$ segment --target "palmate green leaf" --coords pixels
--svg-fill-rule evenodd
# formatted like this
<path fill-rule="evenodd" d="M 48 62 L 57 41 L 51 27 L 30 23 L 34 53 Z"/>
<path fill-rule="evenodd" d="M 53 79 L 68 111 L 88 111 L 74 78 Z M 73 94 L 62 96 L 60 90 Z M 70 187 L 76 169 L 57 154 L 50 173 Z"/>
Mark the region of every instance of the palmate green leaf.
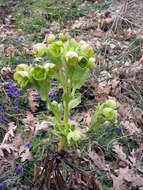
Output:
<path fill-rule="evenodd" d="M 69 104 L 69 110 L 73 109 L 74 108 L 80 104 L 81 102 L 81 97 L 79 93 L 78 92 L 75 96 L 75 98 L 70 101 Z"/>
<path fill-rule="evenodd" d="M 77 66 L 77 69 L 75 69 L 72 75 L 72 88 L 75 89 L 75 90 L 80 88 L 84 83 L 87 78 L 89 70 L 90 69 L 84 68 L 80 68 L 79 70 Z"/>

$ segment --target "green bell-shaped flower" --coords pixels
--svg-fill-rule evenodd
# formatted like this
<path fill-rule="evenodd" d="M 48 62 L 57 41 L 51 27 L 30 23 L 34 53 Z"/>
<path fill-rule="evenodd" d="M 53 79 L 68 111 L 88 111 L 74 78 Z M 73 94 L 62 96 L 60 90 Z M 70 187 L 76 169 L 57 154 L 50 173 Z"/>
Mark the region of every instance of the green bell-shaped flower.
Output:
<path fill-rule="evenodd" d="M 28 71 L 29 69 L 28 65 L 24 64 L 21 64 L 16 67 L 16 71 Z"/>
<path fill-rule="evenodd" d="M 104 107 L 108 107 L 114 109 L 116 109 L 116 102 L 113 100 L 107 100 L 105 104 L 104 103 Z"/>
<path fill-rule="evenodd" d="M 75 141 L 75 142 L 79 140 L 84 137 L 84 134 L 81 132 L 77 130 L 76 130 L 69 132 L 67 136 L 67 140 L 70 145 L 71 141 Z"/>
<path fill-rule="evenodd" d="M 63 45 L 62 41 L 56 41 L 58 42 L 54 42 L 48 46 L 48 50 L 53 54 L 53 56 L 57 57 L 61 55 L 63 47 Z"/>
<path fill-rule="evenodd" d="M 68 64 L 72 65 L 77 63 L 78 61 L 78 56 L 76 52 L 72 51 L 69 51 L 67 52 L 65 57 Z"/>
<path fill-rule="evenodd" d="M 95 66 L 95 59 L 96 58 L 93 57 L 89 58 L 89 59 L 87 67 L 90 68 L 94 68 Z"/>
<path fill-rule="evenodd" d="M 103 111 L 103 115 L 104 115 L 106 120 L 116 120 L 117 118 L 117 111 L 111 108 L 104 108 Z"/>
<path fill-rule="evenodd" d="M 69 39 L 69 35 L 66 31 L 66 33 L 60 33 L 59 36 L 59 40 L 63 41 L 64 42 L 68 40 Z"/>
<path fill-rule="evenodd" d="M 14 79 L 17 80 L 17 81 L 20 85 L 22 87 L 26 87 L 29 81 L 29 76 L 28 72 L 24 71 L 18 71 L 14 73 Z"/>
<path fill-rule="evenodd" d="M 55 35 L 51 34 L 48 36 L 47 43 L 50 44 L 52 43 L 55 42 L 56 38 Z"/>
<path fill-rule="evenodd" d="M 32 77 L 36 80 L 45 80 L 46 78 L 46 71 L 44 67 L 37 65 L 35 67 L 31 69 L 31 73 Z"/>
<path fill-rule="evenodd" d="M 55 65 L 55 64 L 50 63 L 46 63 L 45 65 L 44 63 L 44 67 L 48 76 L 53 76 L 57 70 L 57 69 Z"/>
<path fill-rule="evenodd" d="M 33 52 L 36 57 L 43 57 L 47 55 L 48 49 L 45 44 L 41 43 L 39 43 L 33 46 Z"/>

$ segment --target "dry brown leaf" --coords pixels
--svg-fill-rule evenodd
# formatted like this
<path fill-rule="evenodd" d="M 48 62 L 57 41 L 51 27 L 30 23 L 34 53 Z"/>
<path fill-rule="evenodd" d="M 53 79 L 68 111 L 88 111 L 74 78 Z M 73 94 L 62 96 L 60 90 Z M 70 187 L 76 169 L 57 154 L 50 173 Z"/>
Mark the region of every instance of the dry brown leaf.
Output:
<path fill-rule="evenodd" d="M 32 112 L 34 112 L 38 109 L 36 108 L 39 107 L 39 103 L 38 105 L 37 100 L 34 96 L 35 95 L 35 91 L 31 90 L 29 90 L 28 95 L 28 103 L 30 108 Z"/>
<path fill-rule="evenodd" d="M 84 119 L 85 124 L 89 127 L 91 122 L 91 116 L 89 112 L 85 114 Z"/>
<path fill-rule="evenodd" d="M 126 181 L 130 183 L 133 188 L 139 187 L 143 185 L 143 181 L 141 177 L 136 174 L 135 174 L 133 170 L 128 168 L 128 167 L 124 168 L 120 168 L 119 171 L 118 177 L 117 177 L 112 174 L 111 175 L 111 176 L 113 180 L 113 190 L 124 190 L 128 188 L 129 188 L 131 187 L 127 187 L 125 181 L 126 183 Z"/>
<path fill-rule="evenodd" d="M 35 183 L 40 175 L 41 171 L 36 165 L 34 168 L 34 183 Z"/>
<path fill-rule="evenodd" d="M 33 158 L 28 148 L 26 148 L 25 152 L 20 155 L 21 159 L 21 162 L 23 162 L 27 160 L 32 161 L 33 159 Z"/>
<path fill-rule="evenodd" d="M 131 29 L 130 27 L 127 31 L 123 31 L 125 32 L 125 38 L 128 39 L 136 38 L 136 34 L 135 30 Z"/>
<path fill-rule="evenodd" d="M 2 76 L 8 78 L 8 76 L 11 72 L 12 74 L 11 68 L 9 67 L 3 67 L 0 72 Z"/>
<path fill-rule="evenodd" d="M 97 146 L 96 145 L 93 149 L 91 146 L 91 144 L 89 147 L 88 154 L 90 158 L 94 161 L 94 163 L 96 166 L 105 170 L 106 168 L 104 156 L 104 154 L 101 148 Z"/>
<path fill-rule="evenodd" d="M 33 114 L 32 113 L 27 111 L 26 113 L 26 117 L 27 118 L 23 119 L 23 122 L 25 129 L 26 136 L 25 136 L 27 139 L 28 140 L 31 138 L 34 133 L 37 121 L 37 118 L 33 116 Z"/>
<path fill-rule="evenodd" d="M 124 127 L 131 135 L 137 133 L 141 133 L 141 129 L 139 128 L 137 128 L 137 127 L 133 121 L 132 122 L 128 121 L 123 121 L 121 122 Z"/>
<path fill-rule="evenodd" d="M 1 144 L 0 147 L 0 159 L 3 159 L 4 157 L 7 158 L 7 155 L 5 155 L 5 151 L 9 152 L 8 153 L 8 154 L 12 154 L 18 151 L 12 144 Z"/>
<path fill-rule="evenodd" d="M 38 123 L 36 124 L 35 133 L 34 132 L 35 136 L 38 132 L 38 131 L 45 130 L 43 131 L 48 131 L 52 125 L 51 122 L 47 121 L 43 121 L 42 123 Z"/>
<path fill-rule="evenodd" d="M 126 155 L 123 151 L 122 147 L 120 146 L 119 145 L 116 141 L 114 144 L 113 142 L 113 151 L 117 153 L 118 157 L 123 161 L 128 163 L 128 161 L 126 157 Z"/>
<path fill-rule="evenodd" d="M 115 19 L 115 17 L 110 17 L 112 18 L 101 18 L 101 22 L 100 20 L 101 25 L 101 29 L 107 28 L 106 27 L 111 25 L 111 23 L 112 25 Z"/>
<path fill-rule="evenodd" d="M 9 126 L 8 132 L 6 133 L 2 142 L 2 144 L 7 144 L 8 142 L 12 142 L 11 141 L 14 136 L 14 131 L 15 131 L 17 127 L 14 123 L 15 122 L 12 122 L 8 124 Z"/>

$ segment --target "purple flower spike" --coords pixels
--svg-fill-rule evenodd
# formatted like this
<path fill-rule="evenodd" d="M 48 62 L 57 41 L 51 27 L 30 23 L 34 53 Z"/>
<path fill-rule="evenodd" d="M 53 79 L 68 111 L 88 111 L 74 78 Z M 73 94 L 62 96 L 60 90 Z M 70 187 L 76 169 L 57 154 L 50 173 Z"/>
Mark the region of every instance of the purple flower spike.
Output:
<path fill-rule="evenodd" d="M 25 147 L 29 149 L 30 147 L 30 141 L 28 141 L 25 145 Z"/>
<path fill-rule="evenodd" d="M 15 112 L 18 112 L 18 106 L 17 106 L 13 108 L 14 113 Z"/>
<path fill-rule="evenodd" d="M 40 95 L 41 94 L 37 93 L 33 95 L 35 96 L 34 97 L 38 99 L 40 99 Z"/>
<path fill-rule="evenodd" d="M 55 94 L 55 90 L 54 89 L 50 91 L 49 96 L 50 100 L 52 101 L 54 98 Z"/>
<path fill-rule="evenodd" d="M 15 92 L 14 90 L 13 97 L 16 97 L 20 95 L 20 90 L 16 90 Z"/>
<path fill-rule="evenodd" d="M 0 106 L 0 112 L 2 112 L 2 106 Z"/>
<path fill-rule="evenodd" d="M 3 183 L 0 183 L 0 190 L 4 190 L 3 185 Z"/>
<path fill-rule="evenodd" d="M 19 166 L 17 170 L 16 171 L 16 175 L 19 175 L 17 174 L 21 175 L 22 173 L 22 166 Z"/>
<path fill-rule="evenodd" d="M 4 120 L 5 122 L 6 118 L 3 114 L 0 118 L 3 122 Z"/>
<path fill-rule="evenodd" d="M 18 104 L 19 102 L 19 98 L 16 98 L 14 101 L 15 104 Z"/>

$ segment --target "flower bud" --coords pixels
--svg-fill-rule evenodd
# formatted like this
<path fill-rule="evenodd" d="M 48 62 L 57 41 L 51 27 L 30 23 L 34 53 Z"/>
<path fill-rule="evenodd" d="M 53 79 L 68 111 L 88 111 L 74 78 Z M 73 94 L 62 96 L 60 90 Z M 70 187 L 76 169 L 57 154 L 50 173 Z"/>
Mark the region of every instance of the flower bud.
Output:
<path fill-rule="evenodd" d="M 60 33 L 59 36 L 59 40 L 63 41 L 63 42 L 68 40 L 69 38 L 69 36 L 67 32 L 65 33 Z"/>
<path fill-rule="evenodd" d="M 51 34 L 48 36 L 47 43 L 50 44 L 53 42 L 55 42 L 56 38 L 55 35 Z"/>
<path fill-rule="evenodd" d="M 96 58 L 93 57 L 89 58 L 89 59 L 87 67 L 88 65 L 88 68 L 94 68 L 95 64 L 95 59 Z"/>
<path fill-rule="evenodd" d="M 45 80 L 46 78 L 46 72 L 45 68 L 44 68 L 41 66 L 37 66 L 39 65 L 35 66 L 34 69 L 33 67 L 31 73 L 34 79 L 37 80 Z"/>
<path fill-rule="evenodd" d="M 85 68 L 87 66 L 88 62 L 88 60 L 84 57 L 80 56 L 79 59 L 78 63 L 80 67 Z"/>
<path fill-rule="evenodd" d="M 71 64 L 76 64 L 78 61 L 78 56 L 76 52 L 72 51 L 68 51 L 66 54 L 66 59 L 67 63 L 73 65 Z"/>
<path fill-rule="evenodd" d="M 45 44 L 39 43 L 33 46 L 33 52 L 35 56 L 39 57 L 43 57 L 47 55 L 48 50 Z"/>
<path fill-rule="evenodd" d="M 63 45 L 62 41 L 58 41 L 56 42 L 55 42 L 49 45 L 48 49 L 52 52 L 52 54 L 56 57 L 60 55 L 62 51 Z"/>
<path fill-rule="evenodd" d="M 20 85 L 22 87 L 28 86 L 27 85 L 29 81 L 29 76 L 28 72 L 24 71 L 18 71 L 14 73 L 14 79 L 17 80 L 17 81 Z"/>
<path fill-rule="evenodd" d="M 44 63 L 44 67 L 46 71 L 46 72 L 49 76 L 54 75 L 54 74 L 56 71 L 56 69 L 55 64 L 50 63 L 46 63 L 45 65 Z"/>
<path fill-rule="evenodd" d="M 116 109 L 116 102 L 113 100 L 108 100 L 107 102 L 106 100 L 105 107 L 108 107 L 113 109 Z"/>
<path fill-rule="evenodd" d="M 103 110 L 103 114 L 107 120 L 116 120 L 117 118 L 117 111 L 112 109 L 113 108 L 104 108 Z"/>
<path fill-rule="evenodd" d="M 68 133 L 67 138 L 69 145 L 72 140 L 74 141 L 77 141 L 81 139 L 83 136 L 84 138 L 84 133 L 83 135 L 80 131 L 74 130 L 76 131 L 70 131 L 72 132 Z"/>

